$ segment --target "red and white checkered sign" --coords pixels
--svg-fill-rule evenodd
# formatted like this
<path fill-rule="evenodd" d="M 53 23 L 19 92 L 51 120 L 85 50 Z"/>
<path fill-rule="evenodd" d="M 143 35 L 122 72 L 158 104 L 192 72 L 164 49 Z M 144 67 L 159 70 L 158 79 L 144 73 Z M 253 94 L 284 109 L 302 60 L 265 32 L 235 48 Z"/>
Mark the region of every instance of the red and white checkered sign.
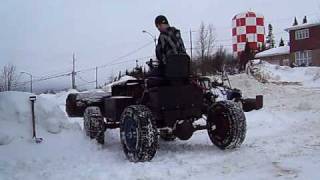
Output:
<path fill-rule="evenodd" d="M 240 52 L 244 51 L 246 42 L 249 42 L 250 47 L 255 50 L 259 50 L 257 49 L 264 43 L 265 39 L 264 17 L 253 12 L 245 12 L 247 13 L 242 13 L 235 16 L 234 17 L 232 21 L 232 31 L 233 51 L 235 56 L 238 56 Z"/>

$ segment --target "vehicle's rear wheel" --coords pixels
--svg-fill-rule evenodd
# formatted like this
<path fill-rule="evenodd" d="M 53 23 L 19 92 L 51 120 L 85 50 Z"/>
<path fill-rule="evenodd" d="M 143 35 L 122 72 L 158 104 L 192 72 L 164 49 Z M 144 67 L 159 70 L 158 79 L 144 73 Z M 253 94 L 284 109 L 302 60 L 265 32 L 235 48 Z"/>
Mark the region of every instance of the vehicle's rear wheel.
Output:
<path fill-rule="evenodd" d="M 120 123 L 120 137 L 124 152 L 128 159 L 132 162 L 139 162 L 150 161 L 154 156 L 156 152 L 158 145 L 158 134 L 155 121 L 151 111 L 146 106 L 142 105 L 131 105 L 126 108 L 123 112 L 121 116 Z"/>
<path fill-rule="evenodd" d="M 160 138 L 165 141 L 174 141 L 176 138 L 176 136 L 166 130 L 160 130 Z"/>
<path fill-rule="evenodd" d="M 245 138 L 246 132 L 246 119 L 243 110 L 235 103 L 231 101 L 220 101 L 211 106 L 209 110 L 207 121 L 207 128 L 209 136 L 213 144 L 214 144 L 221 149 L 231 149 L 239 147 L 243 142 Z"/>
<path fill-rule="evenodd" d="M 90 106 L 86 108 L 84 112 L 84 130 L 87 136 L 88 136 L 92 139 L 96 139 L 99 144 L 104 144 L 104 133 L 106 128 L 105 127 L 104 119 L 101 112 L 100 108 L 96 106 Z"/>

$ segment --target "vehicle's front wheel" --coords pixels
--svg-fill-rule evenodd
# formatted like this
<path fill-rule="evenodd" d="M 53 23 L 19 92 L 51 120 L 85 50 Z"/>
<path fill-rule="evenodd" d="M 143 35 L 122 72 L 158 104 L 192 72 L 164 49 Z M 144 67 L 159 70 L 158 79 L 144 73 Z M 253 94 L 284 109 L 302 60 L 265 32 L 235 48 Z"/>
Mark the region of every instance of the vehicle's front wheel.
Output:
<path fill-rule="evenodd" d="M 96 139 L 99 144 L 104 144 L 104 139 L 105 125 L 104 121 L 100 108 L 96 106 L 90 106 L 86 108 L 84 112 L 84 122 L 83 120 L 84 126 L 84 130 L 87 136 L 88 136 L 92 139 Z"/>
<path fill-rule="evenodd" d="M 233 149 L 239 147 L 243 142 L 245 138 L 246 132 L 246 119 L 243 110 L 235 102 L 229 101 L 220 101 L 211 106 L 209 110 L 207 121 L 207 128 L 209 136 L 213 144 L 214 144 L 221 149 Z"/>
<path fill-rule="evenodd" d="M 121 116 L 120 123 L 120 137 L 124 152 L 129 160 L 129 161 L 134 162 L 139 162 L 150 161 L 154 156 L 156 152 L 158 145 L 158 134 L 154 118 L 150 109 L 143 105 L 131 105 L 126 108 L 123 112 Z"/>

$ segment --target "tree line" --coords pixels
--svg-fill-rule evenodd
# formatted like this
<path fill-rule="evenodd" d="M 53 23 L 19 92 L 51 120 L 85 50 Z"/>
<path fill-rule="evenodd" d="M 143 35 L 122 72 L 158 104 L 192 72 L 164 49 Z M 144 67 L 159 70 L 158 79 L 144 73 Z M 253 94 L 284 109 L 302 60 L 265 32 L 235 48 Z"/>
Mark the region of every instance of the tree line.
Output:
<path fill-rule="evenodd" d="M 199 33 L 197 39 L 197 44 L 196 55 L 193 59 L 192 64 L 192 70 L 195 74 L 208 75 L 213 75 L 220 72 L 225 71 L 232 74 L 244 71 L 247 63 L 255 57 L 255 54 L 272 48 L 276 48 L 275 37 L 273 31 L 273 27 L 270 23 L 268 26 L 268 31 L 265 42 L 257 49 L 254 49 L 251 47 L 249 42 L 246 42 L 244 51 L 239 54 L 238 57 L 234 57 L 233 54 L 227 52 L 223 46 L 216 47 L 216 37 L 215 30 L 212 24 L 206 25 L 202 22 L 199 28 Z M 279 46 L 285 46 L 284 40 L 281 37 L 280 41 Z"/>

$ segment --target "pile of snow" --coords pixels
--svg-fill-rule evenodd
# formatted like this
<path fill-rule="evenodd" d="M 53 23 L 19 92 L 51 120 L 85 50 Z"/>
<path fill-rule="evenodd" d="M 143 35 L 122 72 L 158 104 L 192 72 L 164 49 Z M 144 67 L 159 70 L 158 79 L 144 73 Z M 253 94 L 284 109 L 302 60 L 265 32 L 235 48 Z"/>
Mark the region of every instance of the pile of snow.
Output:
<path fill-rule="evenodd" d="M 273 56 L 284 55 L 288 55 L 290 51 L 290 47 L 288 46 L 280 46 L 282 47 L 273 48 L 266 50 L 262 52 L 256 54 L 255 57 L 255 58 L 259 58 Z"/>
<path fill-rule="evenodd" d="M 293 68 L 286 66 L 273 65 L 264 61 L 260 61 L 262 62 L 258 64 L 256 64 L 252 67 L 253 71 L 253 75 L 257 76 L 262 78 L 268 82 L 281 83 L 293 83 L 300 84 L 306 87 L 320 87 L 320 67 L 299 67 Z"/>
<path fill-rule="evenodd" d="M 107 85 L 102 88 L 103 90 L 104 91 L 110 93 L 111 93 L 112 89 L 112 86 L 115 85 L 124 83 L 128 81 L 129 80 L 136 80 L 136 78 L 133 78 L 135 77 L 124 75 L 126 76 L 121 77 L 120 80 L 113 82 Z"/>
<path fill-rule="evenodd" d="M 31 103 L 28 97 L 34 94 L 22 92 L 1 92 L 0 95 L 0 145 L 4 145 L 8 144 L 14 140 L 31 139 L 32 133 L 32 126 Z M 75 126 L 69 122 L 65 112 L 63 111 L 61 101 L 63 98 L 65 102 L 66 92 L 61 94 L 53 95 L 48 95 L 44 94 L 37 96 L 37 99 L 35 103 L 36 130 L 42 133 L 49 133 L 56 134 L 61 132 L 65 128 L 70 128 Z"/>
<path fill-rule="evenodd" d="M 284 86 L 273 83 L 262 83 L 253 77 L 249 75 L 245 74 L 239 74 L 230 76 L 230 80 L 233 88 L 237 88 L 241 90 L 245 98 L 249 98 L 254 97 L 257 95 L 264 95 L 264 107 L 272 108 L 272 110 L 277 111 L 285 111 L 289 109 L 293 111 L 311 111 L 320 112 L 320 103 L 314 99 L 320 98 L 319 88 L 307 88 L 303 86 L 295 85 L 288 86 Z"/>

